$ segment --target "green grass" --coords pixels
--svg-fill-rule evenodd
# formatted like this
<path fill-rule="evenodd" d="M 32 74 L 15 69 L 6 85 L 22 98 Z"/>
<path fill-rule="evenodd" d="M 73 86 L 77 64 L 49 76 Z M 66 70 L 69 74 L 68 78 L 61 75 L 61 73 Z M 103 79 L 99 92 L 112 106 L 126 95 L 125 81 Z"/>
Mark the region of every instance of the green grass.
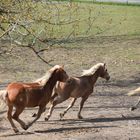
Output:
<path fill-rule="evenodd" d="M 133 6 L 111 5 L 90 3 L 72 3 L 71 7 L 68 7 L 69 3 L 65 2 L 61 4 L 56 4 L 59 9 L 59 13 L 60 17 L 59 17 L 60 22 L 57 20 L 58 18 L 57 16 L 52 17 L 50 22 L 58 24 L 63 21 L 68 23 L 70 24 L 62 25 L 53 25 L 42 23 L 34 26 L 38 26 L 38 29 L 40 29 L 40 24 L 42 29 L 43 28 L 49 33 L 50 37 L 59 38 L 68 36 L 73 31 L 72 37 L 73 36 L 95 36 L 93 35 L 100 36 L 106 36 L 127 35 L 140 35 L 140 17 L 139 15 L 140 11 L 140 7 L 134 6 Z M 55 6 L 51 6 L 52 11 L 50 15 L 49 16 L 57 14 L 57 11 Z M 42 16 L 45 18 L 46 14 L 46 10 L 41 8 L 42 9 L 38 9 L 39 13 L 42 12 Z"/>
<path fill-rule="evenodd" d="M 35 19 L 36 21 L 35 23 L 31 23 L 28 27 L 31 32 L 37 35 L 38 35 L 40 31 L 42 31 L 40 35 L 40 37 L 44 39 L 47 38 L 67 38 L 68 36 L 72 37 L 76 37 L 99 36 L 114 36 L 125 35 L 129 36 L 140 35 L 140 6 L 126 5 L 103 4 L 103 3 L 97 4 L 99 3 L 91 3 L 73 2 L 72 1 L 71 6 L 69 2 L 64 2 L 58 3 L 56 2 L 51 4 L 45 4 L 40 2 L 34 3 L 33 2 L 23 6 L 24 9 L 27 9 L 28 5 L 30 5 L 34 8 L 30 8 L 30 10 L 28 14 L 26 10 L 25 10 L 19 14 L 15 15 L 15 17 L 17 20 L 20 16 L 22 21 L 31 21 Z M 25 38 L 25 40 L 29 39 L 30 41 L 34 37 L 30 36 L 32 37 Z M 45 22 L 45 20 L 49 21 L 50 23 Z M 15 34 L 15 38 L 19 35 Z M 24 31 L 24 28 L 19 30 Z M 20 4 L 16 6 L 20 7 Z"/>
<path fill-rule="evenodd" d="M 98 2 L 94 0 L 71 0 L 71 2 L 75 2 L 88 3 L 100 4 L 109 5 L 116 5 L 129 6 L 140 6 L 140 5 L 138 2 L 137 4 L 133 3 L 127 3 L 115 2 L 117 3 L 113 2 Z M 53 1 L 65 1 L 69 2 L 69 0 L 50 0 Z"/>

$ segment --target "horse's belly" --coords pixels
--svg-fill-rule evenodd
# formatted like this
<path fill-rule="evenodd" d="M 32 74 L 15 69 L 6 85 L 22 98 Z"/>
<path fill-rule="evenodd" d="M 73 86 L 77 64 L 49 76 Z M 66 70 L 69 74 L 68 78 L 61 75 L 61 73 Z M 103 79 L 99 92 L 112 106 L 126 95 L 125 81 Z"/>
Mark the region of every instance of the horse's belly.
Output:
<path fill-rule="evenodd" d="M 26 106 L 27 107 L 35 107 L 39 105 L 39 103 L 37 102 L 28 102 Z"/>
<path fill-rule="evenodd" d="M 71 97 L 76 98 L 82 97 L 84 94 L 84 92 L 80 92 L 75 90 L 75 92 L 74 90 L 71 94 Z"/>
<path fill-rule="evenodd" d="M 41 102 L 41 97 L 39 97 L 35 95 L 33 96 L 31 96 L 27 97 L 27 102 L 26 107 L 34 107 L 39 106 L 40 100 Z"/>

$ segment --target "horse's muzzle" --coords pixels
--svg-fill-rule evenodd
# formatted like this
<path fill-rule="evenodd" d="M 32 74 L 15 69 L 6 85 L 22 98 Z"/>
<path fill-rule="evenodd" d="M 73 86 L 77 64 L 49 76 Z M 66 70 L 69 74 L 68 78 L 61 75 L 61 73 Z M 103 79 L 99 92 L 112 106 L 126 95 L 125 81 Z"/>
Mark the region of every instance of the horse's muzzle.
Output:
<path fill-rule="evenodd" d="M 106 76 L 106 80 L 109 81 L 110 77 L 109 75 L 107 78 Z"/>

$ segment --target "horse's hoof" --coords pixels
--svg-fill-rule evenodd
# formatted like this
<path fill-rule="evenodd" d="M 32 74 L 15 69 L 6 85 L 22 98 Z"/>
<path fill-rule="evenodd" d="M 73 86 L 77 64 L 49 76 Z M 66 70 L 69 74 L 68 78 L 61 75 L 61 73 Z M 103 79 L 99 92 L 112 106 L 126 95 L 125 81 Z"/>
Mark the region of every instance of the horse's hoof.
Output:
<path fill-rule="evenodd" d="M 16 134 L 17 132 L 18 134 L 19 130 L 15 128 L 16 129 L 13 129 Z"/>
<path fill-rule="evenodd" d="M 78 116 L 78 119 L 83 119 L 83 117 L 82 116 Z"/>
<path fill-rule="evenodd" d="M 25 130 L 26 130 L 30 127 L 27 125 L 26 125 L 22 128 Z"/>
<path fill-rule="evenodd" d="M 130 108 L 130 111 L 134 111 L 136 108 L 137 110 L 137 108 L 133 106 L 133 107 Z"/>
<path fill-rule="evenodd" d="M 32 116 L 32 117 L 36 117 L 37 115 L 35 112 Z"/>
<path fill-rule="evenodd" d="M 47 117 L 45 117 L 44 120 L 47 121 L 50 119 Z"/>
<path fill-rule="evenodd" d="M 59 121 L 64 121 L 64 119 L 62 118 L 60 118 Z"/>
<path fill-rule="evenodd" d="M 62 113 L 60 113 L 60 121 L 64 116 L 64 114 Z"/>

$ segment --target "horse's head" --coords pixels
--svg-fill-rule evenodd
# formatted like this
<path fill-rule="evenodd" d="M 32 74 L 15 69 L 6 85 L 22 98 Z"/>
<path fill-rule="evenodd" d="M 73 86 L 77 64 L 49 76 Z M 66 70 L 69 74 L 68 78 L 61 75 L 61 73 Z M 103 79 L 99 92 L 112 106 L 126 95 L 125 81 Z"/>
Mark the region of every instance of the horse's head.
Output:
<path fill-rule="evenodd" d="M 60 66 L 57 70 L 56 68 L 56 75 L 58 79 L 58 81 L 65 82 L 68 78 L 69 77 L 64 69 L 64 66 Z"/>
<path fill-rule="evenodd" d="M 107 80 L 107 82 L 110 78 L 110 76 L 107 70 L 105 62 L 104 65 L 100 67 L 99 72 L 100 70 L 100 77 L 101 77 Z"/>

